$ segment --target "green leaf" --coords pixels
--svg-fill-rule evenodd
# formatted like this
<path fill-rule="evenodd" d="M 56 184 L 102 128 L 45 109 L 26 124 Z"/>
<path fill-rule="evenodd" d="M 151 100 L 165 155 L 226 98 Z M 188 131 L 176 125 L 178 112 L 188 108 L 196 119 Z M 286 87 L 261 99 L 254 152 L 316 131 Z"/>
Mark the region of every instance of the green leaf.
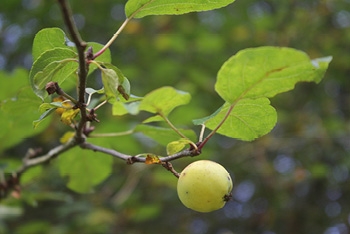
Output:
<path fill-rule="evenodd" d="M 37 118 L 39 114 L 38 107 L 41 103 L 41 100 L 32 92 L 31 87 L 27 85 L 20 90 L 16 96 L 12 97 L 11 96 L 7 99 L 0 102 L 0 117 L 1 115 L 0 127 L 1 131 L 0 132 L 0 150 L 14 145 L 24 139 L 39 133 L 39 130 L 43 130 L 49 124 L 49 120 L 46 124 L 42 124 L 38 129 L 34 130 L 32 124 L 33 119 Z M 14 80 L 20 81 L 19 77 L 15 77 Z"/>
<path fill-rule="evenodd" d="M 102 81 L 104 88 L 105 94 L 108 100 L 109 99 L 116 99 L 119 93 L 118 90 L 119 83 L 119 79 L 117 73 L 112 69 L 103 68 L 102 70 L 101 68 Z"/>
<path fill-rule="evenodd" d="M 36 128 L 37 128 L 37 127 L 42 121 L 53 113 L 57 108 L 51 108 L 43 112 L 39 118 L 40 119 L 38 119 L 34 121 L 33 122 L 33 127 Z"/>
<path fill-rule="evenodd" d="M 24 185 L 31 182 L 37 178 L 42 174 L 43 170 L 42 166 L 40 165 L 33 167 L 26 171 L 21 175 L 21 179 L 20 180 L 22 185 Z"/>
<path fill-rule="evenodd" d="M 105 68 L 113 70 L 116 74 L 119 80 L 119 84 L 120 84 L 124 83 L 124 79 L 126 79 L 124 75 L 121 70 L 112 64 L 104 62 L 99 62 L 100 65 Z"/>
<path fill-rule="evenodd" d="M 126 15 L 128 18 L 132 16 L 135 18 L 141 18 L 145 16 L 152 15 L 176 15 L 183 14 L 191 12 L 205 11 L 220 8 L 226 6 L 235 0 L 130 0 L 126 3 L 125 10 Z"/>
<path fill-rule="evenodd" d="M 139 105 L 140 110 L 149 111 L 147 112 L 156 113 L 160 113 L 165 116 L 166 116 L 175 108 L 181 105 L 188 104 L 191 98 L 191 97 L 189 93 L 177 90 L 171 87 L 163 87 L 158 89 L 157 89 L 147 94 L 141 102 L 140 107 Z"/>
<path fill-rule="evenodd" d="M 328 68 L 329 64 L 332 60 L 332 56 L 326 56 L 328 57 L 318 58 L 314 59 L 311 61 L 313 65 L 316 69 L 316 71 L 314 79 L 315 82 L 318 83 L 321 81 L 325 73 Z"/>
<path fill-rule="evenodd" d="M 64 32 L 59 28 L 46 28 L 41 30 L 35 35 L 35 36 L 33 44 L 33 49 L 32 53 L 33 57 L 33 61 L 34 61 L 43 53 L 48 50 L 50 50 L 58 47 L 63 48 L 69 48 L 66 44 L 66 36 Z"/>
<path fill-rule="evenodd" d="M 205 125 L 207 121 L 213 118 L 218 114 L 219 114 L 222 109 L 224 106 L 224 105 L 222 106 L 215 111 L 214 113 L 209 116 L 199 119 L 192 120 L 193 124 L 198 125 L 203 125 L 203 124 Z"/>
<path fill-rule="evenodd" d="M 127 114 L 136 115 L 138 114 L 140 110 L 139 109 L 140 101 L 144 98 L 133 95 L 130 94 L 129 98 L 128 100 L 122 99 L 118 99 L 113 102 L 112 113 L 114 115 L 121 116 Z"/>
<path fill-rule="evenodd" d="M 119 94 L 121 94 L 124 99 L 128 100 L 130 96 L 130 83 L 128 80 L 118 68 L 111 64 L 102 62 L 98 64 L 100 64 L 100 68 L 102 72 L 102 80 L 104 87 L 105 93 L 109 102 L 112 104 L 114 103 Z"/>
<path fill-rule="evenodd" d="M 20 69 L 16 68 L 12 73 L 8 73 L 4 71 L 0 71 L 0 81 L 2 84 L 6 84 L 6 87 L 1 88 L 0 97 L 0 101 L 16 95 L 20 89 L 24 86 L 28 86 L 28 71 L 24 69 Z"/>
<path fill-rule="evenodd" d="M 243 99 L 236 103 L 233 108 L 228 117 L 221 127 L 219 128 L 217 132 L 228 137 L 235 138 L 247 141 L 253 140 L 268 133 L 272 130 L 275 125 L 277 121 L 277 114 L 274 108 L 270 104 L 269 99 L 265 98 L 260 98 L 258 99 Z M 206 127 L 212 130 L 218 126 L 228 112 L 232 105 L 226 102 L 219 110 L 216 115 L 212 116 L 212 118 L 205 118 L 201 120 L 196 120 L 195 123 L 199 124 L 204 123 Z"/>
<path fill-rule="evenodd" d="M 42 99 L 46 98 L 45 85 L 50 81 L 55 81 L 60 84 L 69 77 L 76 74 L 75 73 L 78 67 L 78 63 L 75 62 L 76 53 L 70 49 L 60 48 L 56 48 L 51 50 L 46 51 L 42 54 L 38 58 L 33 64 L 32 68 L 29 75 L 29 79 L 34 93 Z"/>
<path fill-rule="evenodd" d="M 74 148 L 59 157 L 59 165 L 60 175 L 63 177 L 68 177 L 68 182 L 67 187 L 75 191 L 80 193 L 84 193 L 91 192 L 94 186 L 102 182 L 111 173 L 112 169 L 113 158 L 111 156 L 86 150 L 82 150 L 78 148 Z"/>
<path fill-rule="evenodd" d="M 187 139 L 182 138 L 182 139 L 176 141 L 170 142 L 167 146 L 167 155 L 172 155 L 181 151 L 182 150 L 191 143 L 193 142 Z"/>
<path fill-rule="evenodd" d="M 113 104 L 112 110 L 112 114 L 117 116 L 121 116 L 126 114 L 137 115 L 139 112 L 139 107 L 140 101 L 132 102 L 128 103 L 124 103 L 120 101 L 115 101 Z"/>
<path fill-rule="evenodd" d="M 62 102 L 53 102 L 49 103 L 42 103 L 39 107 L 39 112 L 42 113 L 38 120 L 33 121 L 33 127 L 36 128 L 42 121 L 48 117 L 58 108 L 64 108 L 64 106 Z"/>
<path fill-rule="evenodd" d="M 53 102 L 51 103 L 42 103 L 39 107 L 39 112 L 42 113 L 43 113 L 48 110 L 54 108 L 64 107 L 63 103 L 61 102 Z"/>
<path fill-rule="evenodd" d="M 16 157 L 5 157 L 7 158 L 2 158 L 0 162 L 0 173 L 12 173 L 18 169 L 21 166 L 22 162 L 21 160 L 13 159 Z"/>
<path fill-rule="evenodd" d="M 104 93 L 104 89 L 94 90 L 96 89 L 90 88 L 86 88 L 85 92 L 90 96 L 96 93 L 99 94 L 103 94 Z"/>
<path fill-rule="evenodd" d="M 215 89 L 220 96 L 227 102 L 232 103 L 243 98 L 249 98 L 272 97 L 279 93 L 285 92 L 293 89 L 296 83 L 302 81 L 315 82 L 319 82 L 322 78 L 327 66 L 331 59 L 323 59 L 321 63 L 315 59 L 316 67 L 305 53 L 291 48 L 267 47 L 259 47 L 242 50 L 228 60 L 221 68 L 218 74 L 217 81 L 215 85 Z"/>
<path fill-rule="evenodd" d="M 170 128 L 166 128 L 158 127 L 147 125 L 139 125 L 135 128 L 134 132 L 140 132 L 147 136 L 151 138 L 160 144 L 164 146 L 167 146 L 169 142 L 175 141 L 179 139 L 179 136 L 174 130 Z M 191 140 L 196 140 L 196 135 L 193 130 L 184 129 L 180 129 L 178 130 Z"/>
<path fill-rule="evenodd" d="M 37 114 L 39 113 L 37 109 L 38 109 L 38 107 L 41 103 L 40 99 L 34 95 L 30 88 L 28 86 L 23 88 L 19 91 L 17 96 L 4 101 L 2 105 L 1 106 L 3 111 L 14 116 L 23 116 L 24 110 L 27 115 L 30 111 L 32 111 Z M 35 109 L 35 111 L 32 110 Z"/>
<path fill-rule="evenodd" d="M 146 124 L 144 123 L 159 122 L 164 121 L 164 118 L 162 116 L 156 115 L 157 116 L 152 116 L 148 118 L 141 122 L 143 123 Z"/>
<path fill-rule="evenodd" d="M 227 116 L 226 120 L 220 127 L 217 132 L 230 137 L 245 140 L 252 140 L 265 134 L 272 130 L 277 120 L 276 112 L 267 99 L 273 97 L 277 94 L 288 91 L 294 88 L 296 83 L 301 82 L 320 82 L 332 58 L 328 57 L 311 60 L 304 52 L 289 48 L 271 47 L 260 47 L 242 50 L 225 62 L 219 71 L 215 88 L 216 92 L 227 102 L 221 107 L 215 113 L 208 117 L 192 121 L 196 124 L 205 124 L 208 128 L 213 130 L 217 128 Z"/>

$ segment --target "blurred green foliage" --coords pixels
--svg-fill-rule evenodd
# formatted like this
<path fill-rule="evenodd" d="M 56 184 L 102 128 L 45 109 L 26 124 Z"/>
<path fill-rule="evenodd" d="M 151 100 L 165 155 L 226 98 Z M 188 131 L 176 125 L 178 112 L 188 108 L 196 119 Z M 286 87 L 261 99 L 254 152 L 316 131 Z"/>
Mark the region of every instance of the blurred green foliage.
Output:
<path fill-rule="evenodd" d="M 229 170 L 235 182 L 232 201 L 228 202 L 224 209 L 208 214 L 200 214 L 183 207 L 176 195 L 176 178 L 160 166 L 152 165 L 126 165 L 121 161 L 113 158 L 113 170 L 107 180 L 97 187 L 93 193 L 81 195 L 66 189 L 66 182 L 59 175 L 59 164 L 56 160 L 40 169 L 33 168 L 27 172 L 28 180 L 23 184 L 21 199 L 10 197 L 0 203 L 0 233 L 131 233 L 211 233 L 220 234 L 239 233 L 284 234 L 305 233 L 349 233 L 350 206 L 348 200 L 350 193 L 349 181 L 350 155 L 350 10 L 350 3 L 345 0 L 316 0 L 266 1 L 246 0 L 236 2 L 224 8 L 213 11 L 176 16 L 149 16 L 130 23 L 111 48 L 112 60 L 130 81 L 133 94 L 142 96 L 159 87 L 168 85 L 191 93 L 192 99 L 189 105 L 177 108 L 169 117 L 178 126 L 191 125 L 191 120 L 211 114 L 223 103 L 214 90 L 215 76 L 224 61 L 241 49 L 267 45 L 292 47 L 304 51 L 312 58 L 333 55 L 333 60 L 321 84 L 300 84 L 291 92 L 280 95 L 272 99 L 272 104 L 278 111 L 278 124 L 271 133 L 253 142 L 243 142 L 216 135 L 206 147 L 200 158 L 218 161 Z M 12 0 L 0 2 L 0 51 L 1 101 L 17 95 L 10 90 L 17 90 L 18 80 L 25 79 L 27 69 L 31 68 L 31 46 L 36 32 L 45 27 L 60 27 L 65 30 L 56 1 Z M 46 122 L 50 128 L 33 130 L 31 123 L 40 116 L 28 110 L 25 114 L 10 111 L 11 116 L 0 116 L 21 122 L 20 126 L 0 125 L 0 167 L 8 172 L 17 166 L 29 147 L 44 147 L 44 151 L 57 144 L 59 139 L 68 129 L 57 120 Z M 124 1 L 97 0 L 85 1 L 71 1 L 75 17 L 84 40 L 105 44 L 124 20 Z M 131 154 L 150 152 L 165 154 L 165 149 L 141 135 L 102 139 L 91 139 L 95 143 Z M 102 123 L 96 124 L 96 132 L 126 131 L 135 126 L 138 121 L 149 116 L 111 116 L 111 107 L 105 106 L 98 113 Z M 18 134 L 16 139 L 6 138 L 6 132 L 20 130 L 24 120 L 28 135 Z M 184 158 L 173 163 L 178 172 L 196 158 Z M 101 88 L 101 83 L 90 80 L 90 86 L 97 89 Z M 74 149 L 74 154 L 83 153 Z M 4 83 L 3 78 L 10 79 Z"/>

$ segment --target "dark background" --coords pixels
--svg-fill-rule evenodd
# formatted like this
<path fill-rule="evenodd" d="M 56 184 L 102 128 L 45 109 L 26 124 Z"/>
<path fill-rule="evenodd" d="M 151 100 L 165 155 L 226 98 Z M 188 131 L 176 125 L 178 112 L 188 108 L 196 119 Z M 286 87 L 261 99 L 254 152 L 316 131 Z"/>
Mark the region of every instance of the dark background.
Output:
<path fill-rule="evenodd" d="M 227 7 L 213 11 L 174 16 L 150 16 L 131 22 L 111 47 L 113 62 L 130 80 L 133 93 L 141 96 L 156 88 L 167 85 L 192 93 L 192 100 L 190 105 L 179 108 L 169 117 L 177 126 L 191 126 L 191 120 L 209 115 L 221 105 L 222 101 L 214 90 L 215 76 L 224 61 L 241 49 L 266 45 L 291 47 L 305 51 L 312 58 L 332 55 L 333 59 L 323 81 L 318 85 L 305 83 L 296 85 L 295 90 L 279 95 L 271 100 L 278 113 L 278 123 L 271 133 L 252 142 L 244 142 L 216 135 L 206 147 L 201 157 L 219 162 L 229 170 L 235 182 L 233 198 L 223 209 L 207 214 L 198 213 L 185 208 L 178 199 L 176 192 L 176 178 L 159 166 L 134 165 L 129 167 L 122 161 L 115 160 L 112 174 L 90 194 L 78 194 L 65 187 L 66 179 L 60 177 L 55 161 L 43 167 L 41 173 L 23 186 L 23 196 L 20 200 L 10 197 L 0 203 L 0 233 L 125 233 L 129 234 L 148 233 L 234 234 L 238 233 L 251 234 L 308 234 L 312 233 L 345 234 L 350 232 L 349 174 L 350 158 L 350 2 L 346 0 L 304 0 L 270 1 L 238 0 Z M 2 75 L 14 72 L 18 67 L 31 69 L 31 45 L 36 32 L 45 27 L 60 27 L 65 30 L 57 3 L 50 0 L 6 0 L 0 2 L 0 67 Z M 84 40 L 106 43 L 124 20 L 124 1 L 98 0 L 75 0 L 71 2 L 77 24 Z M 0 151 L 0 160 L 19 160 L 29 147 L 40 146 L 49 148 L 57 144 L 57 140 L 67 129 L 59 123 L 28 139 L 17 136 L 22 142 Z M 140 137 L 129 140 L 109 139 L 108 143 L 129 154 L 144 152 L 164 153 L 164 148 Z M 110 108 L 104 107 L 99 114 L 102 121 L 96 128 L 101 131 L 138 122 L 138 117 L 110 117 Z M 173 163 L 179 171 L 189 163 L 200 158 L 185 158 Z M 98 82 L 91 78 L 91 86 L 99 86 Z M 0 88 L 7 88 L 5 81 Z"/>

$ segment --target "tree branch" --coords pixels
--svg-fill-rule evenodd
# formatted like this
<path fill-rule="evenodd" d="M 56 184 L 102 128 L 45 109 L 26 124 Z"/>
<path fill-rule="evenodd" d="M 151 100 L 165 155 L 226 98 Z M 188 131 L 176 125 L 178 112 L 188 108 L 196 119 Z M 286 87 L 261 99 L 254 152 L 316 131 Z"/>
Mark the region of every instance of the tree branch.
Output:
<path fill-rule="evenodd" d="M 68 150 L 74 147 L 78 144 L 73 137 L 72 139 L 65 144 L 60 145 L 52 149 L 46 154 L 39 157 L 32 158 L 28 157 L 24 157 L 22 167 L 17 170 L 16 174 L 21 174 L 29 168 L 49 161 Z"/>
<path fill-rule="evenodd" d="M 16 171 L 7 176 L 0 179 L 0 200 L 6 197 L 11 190 L 12 192 L 12 196 L 16 197 L 20 197 L 20 177 L 24 172 L 30 168 L 35 166 L 49 161 L 68 150 L 74 147 L 79 143 L 73 138 L 65 144 L 60 145 L 52 149 L 44 155 L 38 157 L 34 157 L 39 151 L 37 150 L 29 149 L 26 155 L 23 159 L 23 163 L 21 167 Z"/>
<path fill-rule="evenodd" d="M 163 162 L 162 165 L 164 168 L 171 172 L 174 176 L 178 178 L 180 177 L 180 173 L 179 173 L 175 170 L 170 162 Z"/>
<path fill-rule="evenodd" d="M 30 168 L 40 164 L 46 163 L 72 148 L 79 145 L 82 149 L 86 149 L 107 154 L 125 161 L 129 164 L 139 162 L 143 163 L 147 162 L 145 157 L 128 155 L 121 153 L 112 149 L 106 148 L 89 143 L 85 141 L 87 133 L 86 127 L 87 123 L 93 120 L 97 120 L 94 114 L 94 109 L 92 109 L 88 116 L 85 100 L 86 81 L 89 67 L 87 61 L 95 58 L 103 53 L 117 37 L 130 20 L 141 8 L 126 20 L 120 28 L 107 44 L 93 56 L 91 48 L 85 53 L 87 46 L 87 42 L 83 41 L 74 21 L 72 12 L 67 0 L 57 0 L 61 10 L 65 24 L 68 28 L 69 34 L 77 49 L 79 62 L 78 77 L 79 77 L 77 94 L 78 98 L 76 100 L 61 90 L 57 83 L 51 82 L 46 88 L 49 94 L 56 92 L 60 95 L 64 96 L 75 103 L 75 107 L 80 109 L 81 118 L 75 130 L 75 137 L 71 138 L 67 143 L 58 146 L 52 149 L 40 157 L 38 151 L 29 149 L 23 160 L 23 164 L 3 182 L 0 177 L 0 198 L 4 197 L 11 189 L 19 193 L 20 191 L 19 183 L 20 175 Z M 170 161 L 189 156 L 198 156 L 201 152 L 196 145 L 191 144 L 190 148 L 169 156 L 160 157 L 156 164 L 160 164 L 175 175 L 177 178 L 179 175 L 172 166 Z M 163 117 L 172 128 L 182 137 L 187 138 L 182 133 L 177 130 L 167 118 L 163 116 Z M 209 135 L 206 140 L 212 136 Z M 132 133 L 132 131 L 126 133 Z"/>
<path fill-rule="evenodd" d="M 121 153 L 112 149 L 106 148 L 99 146 L 86 142 L 80 144 L 80 147 L 84 149 L 88 149 L 92 150 L 96 152 L 101 152 L 126 161 L 129 164 L 131 164 L 139 162 L 144 163 L 147 159 L 143 157 L 133 156 Z M 172 155 L 158 158 L 162 164 L 163 163 L 178 159 L 184 157 L 191 156 L 191 157 L 199 155 L 201 153 L 196 149 L 187 149 Z"/>
<path fill-rule="evenodd" d="M 132 15 L 125 19 L 125 20 L 118 30 L 117 31 L 112 37 L 105 45 L 103 48 L 92 56 L 92 60 L 104 53 L 112 44 L 120 34 L 122 31 L 124 29 L 131 19 L 133 19 L 136 14 L 138 13 L 145 7 L 152 2 L 154 1 L 152 0 L 142 6 L 132 14 Z"/>
<path fill-rule="evenodd" d="M 111 45 L 120 34 L 121 32 L 129 22 L 132 18 L 127 18 L 120 27 L 117 31 L 112 37 L 104 46 L 102 49 L 93 55 L 93 59 L 97 58 L 99 56 L 105 52 Z"/>
<path fill-rule="evenodd" d="M 85 143 L 80 144 L 80 147 L 84 149 L 88 149 L 92 150 L 96 152 L 100 152 L 111 155 L 111 156 L 116 157 L 122 159 L 126 161 L 130 158 L 132 157 L 132 156 L 121 153 L 112 149 L 106 148 L 99 146 L 87 142 L 83 142 Z"/>
<path fill-rule="evenodd" d="M 78 93 L 78 103 L 77 107 L 80 109 L 81 115 L 81 119 L 78 125 L 77 130 L 77 139 L 83 141 L 84 139 L 82 132 L 85 124 L 88 120 L 86 112 L 85 98 L 86 80 L 88 72 L 88 66 L 85 57 L 85 51 L 88 44 L 84 41 L 83 41 L 78 30 L 74 21 L 72 12 L 70 6 L 66 0 L 58 0 L 59 5 L 62 13 L 65 24 L 67 26 L 68 30 L 73 42 L 74 42 L 78 52 L 79 67 L 78 74 L 79 78 Z"/>

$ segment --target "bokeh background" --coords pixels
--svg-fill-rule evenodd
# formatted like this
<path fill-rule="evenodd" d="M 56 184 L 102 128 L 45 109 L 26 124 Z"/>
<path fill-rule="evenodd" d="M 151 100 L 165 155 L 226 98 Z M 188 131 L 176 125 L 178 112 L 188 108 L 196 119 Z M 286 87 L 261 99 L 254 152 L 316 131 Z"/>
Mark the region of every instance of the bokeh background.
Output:
<path fill-rule="evenodd" d="M 174 16 L 150 16 L 131 22 L 111 47 L 113 62 L 129 78 L 133 94 L 141 96 L 156 88 L 167 85 L 191 93 L 192 99 L 189 105 L 177 108 L 170 118 L 177 126 L 192 128 L 191 120 L 209 115 L 221 105 L 222 101 L 214 90 L 216 74 L 223 62 L 241 49 L 266 45 L 291 47 L 305 51 L 312 58 L 332 55 L 333 59 L 323 81 L 319 84 L 308 83 L 298 84 L 293 91 L 276 96 L 271 102 L 278 112 L 278 123 L 271 133 L 252 142 L 245 142 L 216 135 L 205 148 L 202 155 L 197 158 L 183 158 L 172 163 L 179 172 L 192 161 L 199 159 L 209 159 L 219 162 L 229 170 L 235 182 L 232 199 L 223 209 L 207 214 L 198 213 L 185 208 L 178 199 L 176 192 L 176 178 L 160 166 L 140 164 L 129 166 L 120 160 L 114 159 L 113 173 L 90 194 L 79 194 L 66 188 L 67 179 L 60 177 L 57 167 L 57 159 L 42 167 L 36 175 L 23 183 L 21 199 L 10 197 L 0 202 L 0 233 L 36 234 L 41 233 L 61 234 L 70 233 L 114 233 L 137 234 L 145 233 L 234 234 L 308 234 L 312 233 L 335 234 L 350 234 L 350 187 L 349 183 L 350 153 L 350 0 L 295 0 L 279 1 L 238 0 L 227 7 L 213 11 Z M 36 32 L 45 27 L 59 27 L 65 30 L 57 3 L 52 0 L 1 0 L 0 5 L 0 74 L 8 77 L 25 76 L 32 63 L 31 45 Z M 75 19 L 84 40 L 106 43 L 125 19 L 124 10 L 125 1 L 114 0 L 71 1 Z M 17 132 L 16 124 L 7 128 L 6 135 L 0 133 L 0 163 L 1 168 L 7 163 L 18 165 L 29 147 L 42 147 L 47 150 L 58 144 L 59 137 L 69 129 L 54 118 L 40 130 L 32 130 L 33 115 L 27 118 L 20 112 L 20 117 L 28 127 L 28 136 L 18 134 L 13 137 L 17 140 L 6 143 Z M 164 148 L 141 135 L 126 137 L 110 138 L 94 141 L 130 154 L 149 152 L 164 154 Z M 106 106 L 98 112 L 101 122 L 96 127 L 97 132 L 123 131 L 136 124 L 143 116 L 112 117 L 110 107 Z M 98 74 L 93 74 L 89 82 L 92 87 L 100 86 Z M 0 89 L 3 94 L 10 86 L 1 79 Z M 198 133 L 200 129 L 192 127 Z"/>

